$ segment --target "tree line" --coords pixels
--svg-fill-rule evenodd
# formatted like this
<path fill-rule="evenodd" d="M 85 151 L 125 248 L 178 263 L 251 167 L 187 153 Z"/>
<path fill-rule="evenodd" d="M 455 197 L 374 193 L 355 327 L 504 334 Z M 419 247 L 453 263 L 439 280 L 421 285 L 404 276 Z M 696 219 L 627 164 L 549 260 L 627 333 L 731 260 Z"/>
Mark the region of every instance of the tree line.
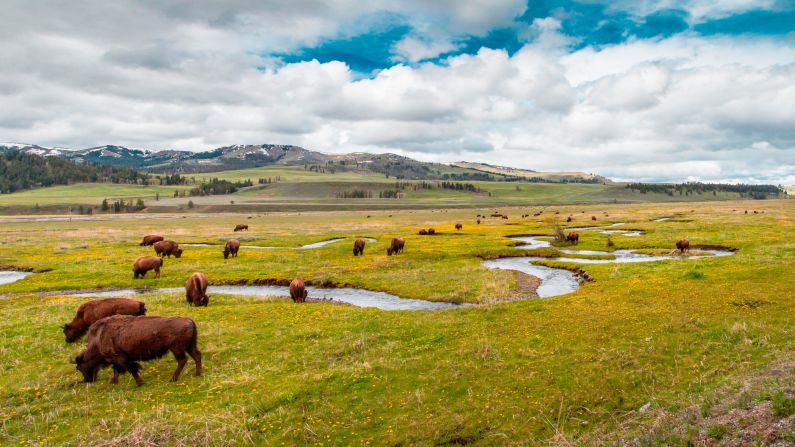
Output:
<path fill-rule="evenodd" d="M 679 184 L 641 183 L 627 183 L 626 188 L 643 194 L 650 193 L 663 193 L 671 196 L 711 193 L 716 196 L 718 192 L 726 192 L 739 194 L 742 197 L 747 197 L 755 199 L 766 199 L 770 197 L 779 197 L 787 194 L 783 187 L 779 185 L 761 184 L 757 185 L 690 182 Z"/>
<path fill-rule="evenodd" d="M 0 193 L 4 194 L 32 188 L 85 182 L 89 183 L 150 184 L 148 176 L 131 169 L 94 164 L 79 164 L 73 161 L 61 159 L 57 157 L 45 157 L 18 151 L 0 152 Z"/>

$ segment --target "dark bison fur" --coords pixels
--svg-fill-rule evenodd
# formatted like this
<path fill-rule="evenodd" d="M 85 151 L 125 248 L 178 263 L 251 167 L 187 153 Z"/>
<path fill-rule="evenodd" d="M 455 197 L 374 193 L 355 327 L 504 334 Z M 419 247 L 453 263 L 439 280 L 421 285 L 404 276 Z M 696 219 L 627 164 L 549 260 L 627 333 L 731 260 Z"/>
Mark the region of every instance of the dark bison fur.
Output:
<path fill-rule="evenodd" d="M 155 235 L 146 235 L 143 239 L 143 240 L 140 244 L 140 246 L 150 246 L 157 242 L 165 240 L 163 236 Z"/>
<path fill-rule="evenodd" d="M 145 303 L 136 300 L 125 298 L 108 298 L 89 301 L 80 305 L 75 316 L 71 322 L 65 324 L 63 328 L 66 342 L 71 343 L 77 341 L 88 331 L 90 326 L 97 321 L 103 318 L 114 315 L 145 315 L 146 311 Z"/>
<path fill-rule="evenodd" d="M 209 298 L 206 293 L 208 282 L 207 276 L 203 273 L 199 272 L 195 272 L 186 282 L 185 286 L 187 302 L 195 306 L 208 306 Z"/>
<path fill-rule="evenodd" d="M 579 239 L 579 234 L 575 232 L 569 232 L 566 237 L 566 240 L 574 244 L 577 244 Z"/>
<path fill-rule="evenodd" d="M 289 290 L 291 298 L 294 302 L 298 303 L 302 303 L 306 300 L 308 293 L 305 288 L 305 284 L 303 279 L 299 277 L 295 277 L 292 281 L 289 286 Z"/>
<path fill-rule="evenodd" d="M 225 247 L 223 253 L 224 259 L 228 259 L 230 255 L 233 257 L 237 257 L 240 246 L 240 241 L 235 239 L 231 239 L 226 242 Z"/>
<path fill-rule="evenodd" d="M 183 252 L 183 251 L 175 241 L 169 240 L 165 240 L 154 243 L 154 249 L 156 254 L 161 257 L 169 257 L 173 255 L 177 258 L 180 258 Z"/>
<path fill-rule="evenodd" d="M 390 244 L 390 247 L 387 248 L 387 255 L 390 256 L 393 254 L 397 254 L 403 252 L 405 244 L 404 238 L 393 238 Z"/>
<path fill-rule="evenodd" d="M 356 239 L 354 243 L 353 252 L 354 256 L 363 255 L 364 250 L 365 246 L 365 240 L 361 239 Z"/>
<path fill-rule="evenodd" d="M 163 258 L 155 256 L 143 256 L 136 259 L 133 267 L 134 275 L 134 279 L 143 278 L 149 270 L 154 270 L 155 274 L 155 278 L 160 278 L 160 270 L 163 265 Z"/>
<path fill-rule="evenodd" d="M 245 224 L 239 224 L 235 226 L 234 231 L 235 232 L 246 230 L 250 229 L 249 228 L 249 226 Z"/>
<path fill-rule="evenodd" d="M 159 358 L 171 351 L 178 363 L 171 380 L 177 381 L 187 361 L 186 353 L 192 357 L 196 366 L 196 376 L 201 375 L 202 366 L 200 353 L 197 347 L 198 331 L 195 322 L 190 318 L 176 317 L 115 315 L 101 319 L 91 326 L 87 348 L 75 358 L 76 367 L 82 374 L 85 382 L 95 382 L 102 367 L 112 366 L 114 373 L 110 383 L 117 383 L 120 374 L 128 372 L 134 377 L 137 385 L 142 385 L 143 381 L 139 374 L 140 366 L 138 362 Z"/>
<path fill-rule="evenodd" d="M 686 239 L 682 239 L 676 242 L 676 248 L 683 254 L 689 249 L 690 245 L 688 240 Z"/>

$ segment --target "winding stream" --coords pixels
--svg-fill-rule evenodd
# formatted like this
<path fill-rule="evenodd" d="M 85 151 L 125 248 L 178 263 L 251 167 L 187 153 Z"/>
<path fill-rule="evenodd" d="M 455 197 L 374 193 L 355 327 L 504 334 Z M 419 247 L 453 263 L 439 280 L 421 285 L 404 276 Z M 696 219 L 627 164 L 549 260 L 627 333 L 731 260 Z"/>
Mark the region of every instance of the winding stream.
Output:
<path fill-rule="evenodd" d="M 241 245 L 240 248 L 247 249 L 291 249 L 296 250 L 321 248 L 332 243 L 347 239 L 348 238 L 334 238 L 297 247 L 277 246 L 267 246 L 245 245 Z M 184 243 L 179 246 L 190 247 L 217 247 L 222 248 L 223 244 L 197 243 Z M 361 238 L 371 243 L 378 241 L 373 238 L 365 238 L 367 237 Z"/>
<path fill-rule="evenodd" d="M 28 276 L 34 274 L 30 272 L 8 271 L 0 271 L 0 285 L 9 284 L 20 280 Z"/>
<path fill-rule="evenodd" d="M 536 257 L 509 257 L 485 261 L 481 264 L 488 269 L 501 269 L 517 271 L 537 277 L 542 280 L 536 292 L 542 298 L 563 295 L 576 291 L 580 284 L 576 275 L 569 270 L 534 264 L 538 261 L 549 260 L 579 264 L 601 264 L 649 262 L 667 260 L 681 260 L 728 256 L 734 255 L 732 251 L 718 250 L 700 250 L 706 254 L 685 257 L 674 255 L 653 255 L 638 253 L 626 249 L 611 251 L 564 249 L 558 249 L 564 256 L 552 258 Z M 437 302 L 415 299 L 408 299 L 382 292 L 353 288 L 329 288 L 307 287 L 311 299 L 327 299 L 360 307 L 373 307 L 385 310 L 438 310 L 467 306 L 446 302 Z M 289 289 L 285 286 L 208 286 L 208 294 L 224 294 L 257 297 L 289 297 Z M 110 297 L 157 293 L 181 293 L 185 290 L 181 287 L 151 289 L 125 289 L 99 292 L 71 293 L 72 296 L 85 297 Z M 550 236 L 527 236 L 510 238 L 523 243 L 516 248 L 529 249 L 551 247 Z M 604 230 L 624 224 L 618 223 L 607 226 L 571 228 L 569 230 L 585 231 L 596 230 L 605 233 L 620 232 L 626 235 L 639 236 L 641 231 Z M 20 280 L 32 274 L 28 272 L 0 271 L 0 285 L 7 284 Z M 291 249 L 308 249 L 317 248 L 345 239 L 337 238 L 297 247 Z M 614 259 L 591 259 L 565 256 L 569 255 L 612 256 Z M 241 246 L 247 248 L 261 249 L 290 248 L 286 247 Z M 215 246 L 210 244 L 182 244 L 186 246 Z M 372 242 L 376 240 L 369 238 L 363 238 Z"/>
<path fill-rule="evenodd" d="M 458 304 L 446 302 L 436 302 L 414 299 L 403 298 L 383 292 L 379 292 L 353 288 L 321 288 L 308 286 L 307 288 L 309 298 L 320 299 L 328 299 L 361 307 L 373 307 L 385 310 L 438 310 L 459 307 Z M 239 296 L 260 297 L 289 297 L 289 288 L 285 286 L 209 286 L 207 291 L 208 295 L 217 294 L 226 294 Z M 113 297 L 152 293 L 184 293 L 184 288 L 160 288 L 158 289 L 127 289 L 111 291 L 83 293 L 72 294 L 78 297 Z"/>

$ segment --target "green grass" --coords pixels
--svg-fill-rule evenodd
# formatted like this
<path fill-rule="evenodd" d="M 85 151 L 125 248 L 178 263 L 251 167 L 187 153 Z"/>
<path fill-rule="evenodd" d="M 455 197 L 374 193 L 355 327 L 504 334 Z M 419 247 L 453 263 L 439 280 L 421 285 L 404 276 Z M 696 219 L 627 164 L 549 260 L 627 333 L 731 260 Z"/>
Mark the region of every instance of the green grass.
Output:
<path fill-rule="evenodd" d="M 795 256 L 795 207 L 790 200 L 772 201 L 553 207 L 542 215 L 543 224 L 517 217 L 530 209 L 499 209 L 513 218 L 473 223 L 478 210 L 455 210 L 269 214 L 246 219 L 246 215 L 77 222 L 10 222 L 0 228 L 0 263 L 51 270 L 0 288 L 0 293 L 23 292 L 0 300 L 0 444 L 84 444 L 135 445 L 147 441 L 164 445 L 436 445 L 469 443 L 480 445 L 594 444 L 596 434 L 633 440 L 654 425 L 636 411 L 646 403 L 675 412 L 729 379 L 742 379 L 776 358 L 792 354 L 795 285 L 789 275 Z M 136 388 L 128 375 L 116 387 L 106 383 L 110 371 L 102 372 L 99 383 L 85 386 L 70 361 L 85 344 L 65 345 L 60 327 L 71 318 L 82 298 L 33 294 L 39 290 L 104 286 L 178 286 L 194 270 L 206 271 L 212 284 L 266 278 L 289 279 L 298 273 L 310 280 L 329 280 L 416 298 L 496 304 L 443 311 L 391 312 L 328 304 L 295 305 L 284 299 L 263 300 L 214 294 L 208 308 L 188 308 L 181 293 L 144 296 L 151 315 L 185 315 L 196 319 L 206 370 L 201 379 L 191 376 L 191 363 L 177 385 L 167 381 L 176 363 L 169 357 L 144 364 L 144 387 Z M 584 284 L 578 292 L 555 298 L 498 303 L 514 294 L 513 274 L 481 268 L 479 256 L 513 252 L 507 234 L 551 233 L 553 210 L 576 215 L 572 226 L 591 221 L 587 216 L 609 212 L 609 221 L 648 231 L 639 238 L 613 238 L 618 248 L 669 249 L 678 238 L 739 248 L 736 256 L 650 263 L 584 266 L 596 282 Z M 224 261 L 218 248 L 187 248 L 183 260 L 167 259 L 161 280 L 133 281 L 130 265 L 135 256 L 151 253 L 151 247 L 136 246 L 142 235 L 156 231 L 181 242 L 218 241 L 237 236 L 261 245 L 293 246 L 334 237 L 374 236 L 380 240 L 367 246 L 364 257 L 353 258 L 350 239 L 315 250 L 242 250 L 239 259 Z M 407 237 L 406 254 L 387 258 L 383 253 L 387 239 L 395 234 Z M 604 249 L 607 235 L 582 231 L 579 249 Z M 413 235 L 419 227 L 434 226 L 443 235 L 425 238 Z M 657 217 L 687 213 L 688 222 L 650 222 Z M 231 233 L 235 222 L 252 225 L 249 233 Z M 741 214 L 747 208 L 765 211 L 757 215 Z M 454 222 L 464 222 L 463 232 L 453 230 Z"/>
<path fill-rule="evenodd" d="M 85 204 L 99 206 L 103 199 L 113 200 L 120 199 L 134 199 L 141 198 L 146 201 L 154 201 L 155 195 L 159 193 L 164 198 L 172 195 L 176 189 L 183 190 L 190 188 L 186 186 L 145 186 L 114 184 L 90 183 L 75 184 L 33 189 L 10 194 L 0 194 L 0 207 L 13 206 L 20 206 L 33 207 L 36 203 L 41 206 L 71 204 Z"/>

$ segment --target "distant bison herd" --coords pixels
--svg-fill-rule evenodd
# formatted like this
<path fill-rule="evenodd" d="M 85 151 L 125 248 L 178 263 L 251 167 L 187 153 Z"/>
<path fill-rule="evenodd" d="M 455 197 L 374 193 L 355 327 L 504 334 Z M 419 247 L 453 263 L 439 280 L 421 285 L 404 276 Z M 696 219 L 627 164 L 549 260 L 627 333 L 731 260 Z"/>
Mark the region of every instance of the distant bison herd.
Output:
<path fill-rule="evenodd" d="M 201 375 L 202 365 L 201 354 L 198 349 L 198 331 L 196 323 L 190 318 L 176 317 L 146 316 L 147 310 L 144 302 L 127 298 L 106 298 L 86 302 L 80 305 L 73 319 L 62 327 L 66 342 L 73 343 L 88 333 L 87 347 L 73 360 L 77 368 L 82 374 L 85 382 L 95 382 L 101 368 L 110 366 L 114 372 L 110 383 L 117 383 L 120 374 L 130 373 L 138 386 L 143 383 L 139 374 L 140 366 L 138 362 L 154 359 L 171 352 L 178 363 L 171 380 L 177 381 L 190 356 L 194 361 L 196 377 Z M 133 263 L 133 279 L 144 278 L 149 271 L 154 271 L 155 278 L 159 278 L 165 257 L 181 258 L 183 252 L 178 243 L 158 235 L 145 235 L 140 246 L 153 246 L 157 256 L 140 256 Z M 209 283 L 207 275 L 201 272 L 195 272 L 185 282 L 186 303 L 193 306 L 206 306 L 210 303 L 207 291 Z M 305 281 L 297 275 L 289 284 L 289 295 L 295 303 L 305 303 L 308 296 Z M 224 259 L 237 258 L 240 247 L 240 240 L 228 239 L 223 250 Z M 385 251 L 390 256 L 403 253 L 406 241 L 400 237 L 394 237 Z M 357 238 L 353 245 L 353 256 L 363 256 L 366 243 L 365 239 Z M 683 254 L 690 248 L 688 239 L 682 239 L 676 242 L 676 248 Z M 579 233 L 571 231 L 564 236 L 567 242 L 574 244 L 579 243 Z M 423 229 L 417 232 L 421 235 L 437 235 L 434 228 Z M 234 232 L 248 230 L 248 225 L 235 225 Z M 507 219 L 506 215 L 495 212 L 490 216 Z M 463 229 L 463 223 L 453 225 L 458 232 Z M 477 224 L 487 216 L 477 214 Z M 567 223 L 573 219 L 569 215 Z"/>

